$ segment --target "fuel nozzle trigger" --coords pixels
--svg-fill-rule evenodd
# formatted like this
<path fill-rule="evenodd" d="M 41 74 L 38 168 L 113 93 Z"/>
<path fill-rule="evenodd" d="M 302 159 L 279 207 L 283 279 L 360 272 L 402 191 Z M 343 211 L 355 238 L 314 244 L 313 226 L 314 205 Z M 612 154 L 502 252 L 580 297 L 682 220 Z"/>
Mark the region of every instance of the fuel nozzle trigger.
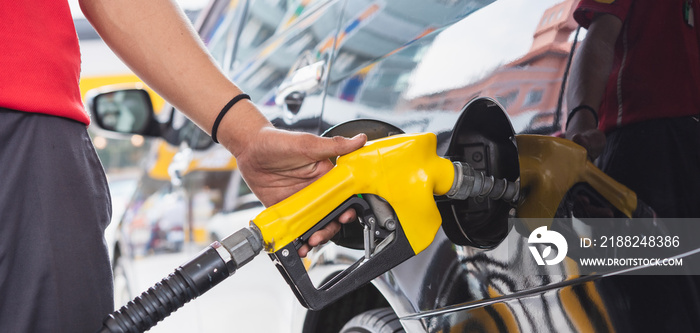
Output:
<path fill-rule="evenodd" d="M 400 224 L 395 222 L 395 217 L 385 215 L 392 209 L 386 202 L 376 196 L 369 194 L 359 196 L 352 196 L 330 213 L 311 229 L 296 240 L 275 252 L 269 254 L 272 259 L 302 305 L 313 310 L 318 310 L 336 301 L 348 293 L 360 287 L 409 258 L 415 254 Z M 363 226 L 365 249 L 365 255 L 349 267 L 339 273 L 319 287 L 314 286 L 297 251 L 308 240 L 311 235 L 339 217 L 342 213 L 351 208 L 355 209 L 359 223 Z M 377 214 L 373 211 L 374 206 L 379 207 Z M 394 221 L 387 224 L 378 221 Z"/>

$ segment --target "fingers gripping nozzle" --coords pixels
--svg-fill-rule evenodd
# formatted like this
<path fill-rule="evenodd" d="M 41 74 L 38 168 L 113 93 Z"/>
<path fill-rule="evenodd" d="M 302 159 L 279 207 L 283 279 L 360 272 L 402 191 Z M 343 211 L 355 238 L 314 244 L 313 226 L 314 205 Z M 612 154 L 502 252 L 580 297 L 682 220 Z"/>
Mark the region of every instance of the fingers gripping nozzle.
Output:
<path fill-rule="evenodd" d="M 463 200 L 472 197 L 487 197 L 496 200 L 502 200 L 510 202 L 515 202 L 519 200 L 520 184 L 519 180 L 512 182 L 505 179 L 497 179 L 492 176 L 486 176 L 482 171 L 477 171 L 470 165 L 456 160 L 453 164 L 455 172 L 455 176 L 453 184 L 446 196 L 452 199 Z"/>

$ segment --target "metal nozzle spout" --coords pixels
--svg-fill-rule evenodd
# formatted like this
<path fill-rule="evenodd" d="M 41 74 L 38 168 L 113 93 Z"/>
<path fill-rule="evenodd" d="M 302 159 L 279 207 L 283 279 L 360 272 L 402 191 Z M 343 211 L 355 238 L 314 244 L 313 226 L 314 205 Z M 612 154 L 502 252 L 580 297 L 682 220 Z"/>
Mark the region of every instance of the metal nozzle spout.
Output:
<path fill-rule="evenodd" d="M 510 202 L 515 202 L 519 200 L 520 184 L 519 180 L 512 182 L 505 179 L 497 179 L 492 176 L 486 176 L 483 172 L 477 171 L 469 164 L 457 161 L 453 162 L 455 173 L 455 179 L 453 185 L 446 195 L 451 199 L 463 200 L 472 197 L 487 197 L 496 200 L 502 200 Z"/>

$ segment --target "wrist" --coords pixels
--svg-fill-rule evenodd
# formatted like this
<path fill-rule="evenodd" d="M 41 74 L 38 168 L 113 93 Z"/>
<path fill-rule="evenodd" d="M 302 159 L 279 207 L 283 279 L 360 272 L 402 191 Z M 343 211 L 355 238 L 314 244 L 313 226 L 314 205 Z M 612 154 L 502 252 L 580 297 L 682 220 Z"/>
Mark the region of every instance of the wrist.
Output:
<path fill-rule="evenodd" d="M 568 114 L 566 125 L 566 130 L 569 130 L 569 128 L 580 128 L 593 129 L 598 127 L 599 119 L 596 110 L 588 105 L 582 104 L 573 108 Z"/>
<path fill-rule="evenodd" d="M 219 142 L 235 156 L 238 156 L 246 150 L 257 140 L 261 133 L 265 128 L 272 127 L 271 123 L 264 117 L 253 103 L 249 100 L 242 100 L 236 104 L 220 122 L 217 135 Z"/>
<path fill-rule="evenodd" d="M 222 120 L 231 108 L 235 106 L 235 104 L 243 100 L 250 100 L 250 96 L 246 94 L 241 93 L 232 98 L 223 108 L 218 115 L 214 122 L 212 127 L 211 134 L 212 139 L 215 143 L 219 143 L 218 138 L 217 140 L 218 129 Z"/>

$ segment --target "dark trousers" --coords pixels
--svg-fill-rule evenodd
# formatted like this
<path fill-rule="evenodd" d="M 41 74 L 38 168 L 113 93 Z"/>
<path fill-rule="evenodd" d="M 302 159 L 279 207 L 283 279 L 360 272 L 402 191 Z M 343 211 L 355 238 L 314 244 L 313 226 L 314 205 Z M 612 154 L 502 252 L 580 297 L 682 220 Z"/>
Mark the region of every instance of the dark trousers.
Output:
<path fill-rule="evenodd" d="M 694 116 L 650 121 L 629 125 L 608 134 L 606 148 L 598 163 L 602 170 L 637 193 L 638 198 L 654 209 L 660 218 L 700 218 L 700 124 Z M 700 275 L 647 275 L 635 276 L 624 275 L 604 278 L 596 282 L 597 287 L 604 292 L 607 311 L 614 324 L 617 332 L 700 332 Z M 684 264 L 698 265 L 697 253 L 690 258 L 684 258 Z M 695 243 L 700 236 L 674 231 L 683 237 L 693 237 Z"/>
<path fill-rule="evenodd" d="M 106 178 L 84 124 L 63 118 L 0 109 L 0 332 L 96 332 L 101 326 L 102 320 L 114 307 L 110 264 L 103 234 L 111 216 L 111 205 Z"/>
<path fill-rule="evenodd" d="M 700 218 L 700 124 L 696 117 L 681 117 L 655 120 L 632 124 L 607 134 L 607 144 L 603 153 L 599 159 L 599 167 L 609 175 L 635 192 L 641 200 L 654 209 L 658 216 L 672 218 Z"/>

